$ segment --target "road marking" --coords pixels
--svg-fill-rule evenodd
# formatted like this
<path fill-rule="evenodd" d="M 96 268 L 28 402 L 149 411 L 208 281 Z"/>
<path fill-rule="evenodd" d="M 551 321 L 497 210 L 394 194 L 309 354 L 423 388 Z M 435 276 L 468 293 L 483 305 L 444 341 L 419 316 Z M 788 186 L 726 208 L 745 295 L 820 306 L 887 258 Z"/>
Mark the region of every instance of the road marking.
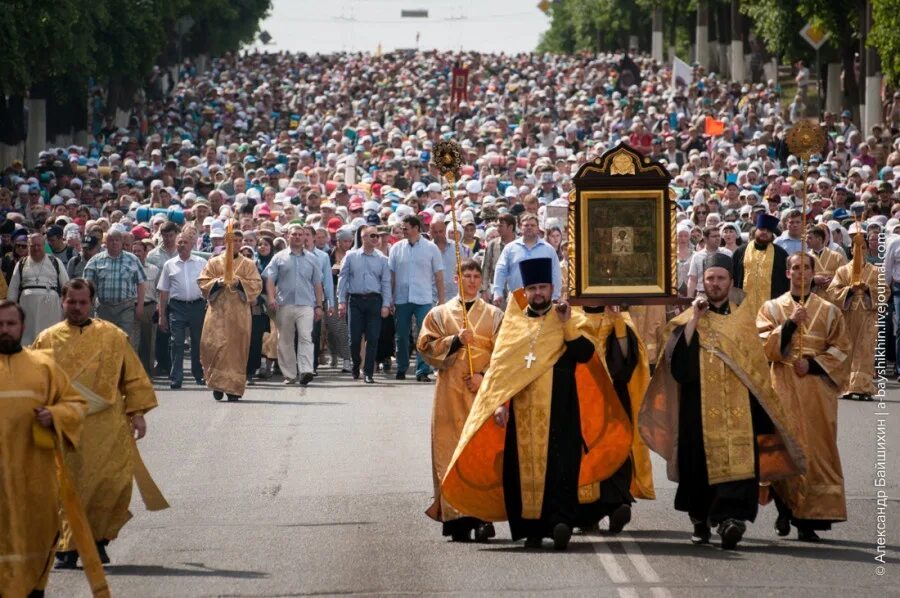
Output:
<path fill-rule="evenodd" d="M 600 559 L 601 563 L 610 579 L 615 584 L 622 584 L 629 583 L 629 578 L 617 561 L 609 546 L 601 536 L 598 540 L 591 542 L 593 549 Z"/>
<path fill-rule="evenodd" d="M 661 579 L 641 550 L 636 539 L 626 532 L 614 537 L 606 537 L 594 534 L 592 546 L 611 581 L 616 585 L 633 583 L 623 568 L 618 562 L 609 545 L 613 541 L 618 542 L 623 548 L 626 555 L 644 583 L 651 584 L 661 584 Z M 640 598 L 636 587 L 618 587 L 619 598 Z M 654 598 L 673 598 L 668 588 L 656 586 L 649 588 Z"/>

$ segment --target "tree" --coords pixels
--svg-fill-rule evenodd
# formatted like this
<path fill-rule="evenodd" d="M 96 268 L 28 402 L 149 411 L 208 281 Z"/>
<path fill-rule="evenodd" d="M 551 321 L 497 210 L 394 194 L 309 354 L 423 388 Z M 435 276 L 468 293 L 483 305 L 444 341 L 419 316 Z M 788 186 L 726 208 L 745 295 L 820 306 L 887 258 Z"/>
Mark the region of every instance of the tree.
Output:
<path fill-rule="evenodd" d="M 873 24 L 866 42 L 878 51 L 881 61 L 882 71 L 888 83 L 895 87 L 900 85 L 900 37 L 898 33 L 900 29 L 900 0 L 872 0 Z"/>

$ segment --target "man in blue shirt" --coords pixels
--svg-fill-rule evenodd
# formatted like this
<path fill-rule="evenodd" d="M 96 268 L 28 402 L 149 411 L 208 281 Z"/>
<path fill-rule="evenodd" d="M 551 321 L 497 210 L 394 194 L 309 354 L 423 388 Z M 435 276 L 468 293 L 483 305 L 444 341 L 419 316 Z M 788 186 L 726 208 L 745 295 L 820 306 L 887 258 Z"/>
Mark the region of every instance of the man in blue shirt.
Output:
<path fill-rule="evenodd" d="M 786 230 L 774 241 L 774 245 L 778 246 L 785 250 L 789 256 L 799 252 L 802 246 L 802 212 L 798 209 L 790 209 L 786 215 Z"/>
<path fill-rule="evenodd" d="M 339 315 L 343 318 L 349 313 L 350 343 L 353 379 L 358 379 L 360 372 L 360 352 L 362 336 L 366 336 L 366 348 L 363 369 L 365 383 L 369 384 L 374 383 L 374 370 L 382 319 L 389 315 L 391 302 L 391 275 L 387 258 L 375 248 L 379 241 L 379 235 L 375 226 L 364 226 L 362 232 L 362 247 L 349 252 L 342 263 L 338 281 Z"/>
<path fill-rule="evenodd" d="M 312 332 L 314 322 L 321 319 L 323 312 L 323 289 L 321 268 L 314 254 L 305 250 L 309 233 L 301 224 L 291 224 L 288 233 L 289 248 L 282 250 L 273 257 L 263 273 L 266 283 L 266 292 L 271 310 L 276 310 L 276 324 L 278 331 L 278 345 L 277 349 L 279 366 L 284 376 L 284 384 L 300 383 L 304 387 L 314 378 Z"/>
<path fill-rule="evenodd" d="M 305 226 L 308 234 L 305 247 L 306 251 L 314 256 L 318 262 L 321 270 L 324 295 L 326 304 L 322 309 L 332 315 L 336 306 L 335 299 L 333 278 L 331 272 L 330 259 L 328 253 L 316 247 L 316 229 L 312 226 Z M 313 374 L 317 375 L 321 345 L 322 333 L 321 329 L 323 319 L 315 320 L 312 335 L 314 352 L 313 357 Z"/>
<path fill-rule="evenodd" d="M 519 225 L 522 235 L 505 246 L 496 265 L 493 284 L 493 303 L 498 306 L 503 306 L 505 293 L 514 291 L 523 286 L 518 264 L 523 260 L 538 258 L 550 258 L 552 262 L 552 282 L 553 286 L 552 299 L 558 299 L 561 291 L 561 268 L 557 254 L 551 245 L 540 238 L 538 218 L 535 214 L 526 212 L 520 216 Z"/>
<path fill-rule="evenodd" d="M 439 250 L 433 243 L 421 236 L 421 222 L 417 216 L 409 215 L 402 220 L 401 230 L 405 237 L 390 249 L 389 264 L 392 275 L 392 292 L 396 325 L 397 353 L 397 368 L 396 379 L 404 380 L 409 363 L 409 339 L 412 319 L 414 316 L 420 328 L 425 317 L 435 303 L 435 289 L 437 296 L 437 303 L 443 303 L 445 299 L 444 288 L 443 261 Z M 417 355 L 416 366 L 416 377 L 418 381 L 429 382 L 430 368 L 422 358 Z"/>

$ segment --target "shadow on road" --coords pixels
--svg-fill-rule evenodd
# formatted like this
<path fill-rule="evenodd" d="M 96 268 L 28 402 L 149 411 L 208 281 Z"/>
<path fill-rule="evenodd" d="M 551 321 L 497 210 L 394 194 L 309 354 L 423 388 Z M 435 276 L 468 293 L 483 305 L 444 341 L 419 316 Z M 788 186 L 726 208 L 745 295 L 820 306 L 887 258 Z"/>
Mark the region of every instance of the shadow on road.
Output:
<path fill-rule="evenodd" d="M 242 579 L 260 579 L 272 577 L 269 573 L 254 571 L 219 569 L 208 567 L 202 563 L 181 563 L 191 568 L 177 568 L 155 565 L 133 565 L 111 566 L 106 567 L 106 573 L 110 575 L 151 576 L 194 577 L 220 577 Z"/>

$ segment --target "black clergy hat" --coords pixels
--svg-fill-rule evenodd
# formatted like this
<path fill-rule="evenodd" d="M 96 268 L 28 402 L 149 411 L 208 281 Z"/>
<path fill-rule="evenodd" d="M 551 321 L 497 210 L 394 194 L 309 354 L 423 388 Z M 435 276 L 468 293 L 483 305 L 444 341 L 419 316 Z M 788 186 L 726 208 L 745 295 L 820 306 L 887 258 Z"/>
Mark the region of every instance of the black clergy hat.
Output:
<path fill-rule="evenodd" d="M 526 287 L 537 284 L 552 284 L 552 258 L 534 258 L 532 259 L 524 260 L 519 263 L 519 268 L 523 287 Z"/>
<path fill-rule="evenodd" d="M 779 220 L 775 217 L 769 214 L 761 213 L 756 217 L 755 225 L 757 229 L 765 229 L 770 231 L 774 234 L 779 234 Z"/>
<path fill-rule="evenodd" d="M 721 267 L 728 271 L 729 275 L 733 277 L 733 259 L 725 254 L 717 252 L 706 257 L 703 262 L 703 269 L 704 273 L 708 269 L 714 267 Z"/>

